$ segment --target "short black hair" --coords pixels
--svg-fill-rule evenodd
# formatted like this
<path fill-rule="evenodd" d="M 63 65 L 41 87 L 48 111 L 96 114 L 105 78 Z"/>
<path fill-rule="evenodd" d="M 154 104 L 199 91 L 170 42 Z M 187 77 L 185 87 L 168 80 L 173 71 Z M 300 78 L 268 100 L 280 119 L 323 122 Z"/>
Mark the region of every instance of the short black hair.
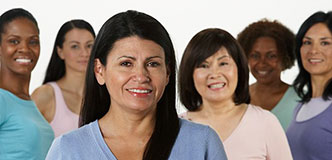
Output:
<path fill-rule="evenodd" d="M 0 16 L 0 43 L 2 40 L 2 36 L 1 36 L 5 31 L 5 26 L 9 23 L 16 19 L 21 18 L 25 18 L 29 20 L 34 23 L 39 33 L 39 31 L 38 24 L 36 20 L 32 14 L 26 10 L 21 8 L 15 8 L 10 10 L 9 10 L 4 13 Z"/>

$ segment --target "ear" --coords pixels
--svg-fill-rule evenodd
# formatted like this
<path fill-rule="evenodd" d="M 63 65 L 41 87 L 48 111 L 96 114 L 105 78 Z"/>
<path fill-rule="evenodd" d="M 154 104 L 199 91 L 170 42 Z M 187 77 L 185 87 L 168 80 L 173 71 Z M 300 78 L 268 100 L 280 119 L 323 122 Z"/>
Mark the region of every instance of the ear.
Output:
<path fill-rule="evenodd" d="M 58 46 L 56 47 L 58 55 L 60 58 L 60 59 L 64 60 L 64 58 L 63 49 Z"/>
<path fill-rule="evenodd" d="M 105 68 L 103 64 L 102 64 L 98 58 L 97 57 L 94 61 L 94 70 L 95 76 L 97 80 L 100 85 L 104 85 L 105 83 L 104 74 L 105 76 Z"/>

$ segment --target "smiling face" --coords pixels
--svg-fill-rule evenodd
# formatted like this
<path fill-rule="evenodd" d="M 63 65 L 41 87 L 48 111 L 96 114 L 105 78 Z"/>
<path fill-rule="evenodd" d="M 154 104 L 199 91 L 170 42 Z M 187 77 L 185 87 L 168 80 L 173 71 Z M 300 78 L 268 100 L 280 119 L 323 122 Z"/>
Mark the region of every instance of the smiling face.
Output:
<path fill-rule="evenodd" d="M 158 102 L 162 96 L 169 79 L 165 62 L 165 54 L 162 47 L 154 42 L 149 40 L 142 39 L 136 36 L 132 36 L 118 40 L 114 43 L 113 47 L 109 53 L 107 59 L 107 63 L 104 67 L 97 58 L 95 61 L 95 73 L 99 84 L 105 84 L 110 95 L 111 103 L 111 109 L 119 108 L 128 112 L 145 112 L 155 110 Z"/>
<path fill-rule="evenodd" d="M 253 75 L 256 79 L 257 83 L 261 83 L 268 84 L 280 79 L 280 75 L 282 70 L 281 59 L 280 55 L 278 52 L 277 46 L 275 40 L 269 37 L 261 37 L 256 40 L 248 56 L 248 61 L 250 68 L 250 70 Z"/>
<path fill-rule="evenodd" d="M 310 28 L 305 35 L 303 39 L 302 45 L 300 49 L 302 62 L 305 69 L 307 71 L 312 75 L 310 76 L 323 76 L 329 79 L 330 78 L 332 77 L 332 37 L 331 33 L 327 27 L 324 23 L 317 23 Z"/>
<path fill-rule="evenodd" d="M 1 69 L 2 75 L 9 74 L 22 75 L 26 75 L 30 76 L 31 72 L 35 66 L 39 57 L 40 50 L 39 37 L 39 33 L 37 28 L 35 24 L 29 20 L 25 18 L 17 18 L 5 25 L 4 31 L 1 35 L 0 53 L 1 59 Z"/>
<path fill-rule="evenodd" d="M 57 48 L 59 56 L 59 57 L 65 61 L 66 71 L 70 71 L 72 70 L 80 72 L 85 72 L 86 70 L 91 51 L 93 45 L 94 39 L 93 35 L 87 30 L 74 28 L 67 33 L 66 33 L 64 42 L 62 48 L 58 47 Z"/>
<path fill-rule="evenodd" d="M 215 102 L 229 100 L 233 101 L 233 97 L 238 81 L 238 73 L 236 64 L 230 55 L 225 47 L 221 47 L 216 53 L 209 57 L 194 69 L 193 78 L 195 87 L 198 92 L 202 97 L 203 103 L 204 101 Z"/>

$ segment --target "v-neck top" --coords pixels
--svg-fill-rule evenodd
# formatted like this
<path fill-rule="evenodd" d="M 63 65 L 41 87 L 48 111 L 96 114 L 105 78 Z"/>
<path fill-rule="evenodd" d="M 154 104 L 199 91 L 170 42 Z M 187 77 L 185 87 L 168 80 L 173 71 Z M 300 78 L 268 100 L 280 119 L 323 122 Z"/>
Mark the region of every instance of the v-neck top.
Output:
<path fill-rule="evenodd" d="M 117 160 L 116 157 L 108 147 L 104 140 L 97 120 L 80 128 L 67 134 L 65 134 L 57 138 L 53 143 L 50 149 L 46 159 L 51 160 L 56 159 L 67 160 L 89 160 L 91 159 L 102 160 L 106 159 L 111 160 Z M 207 126 L 190 122 L 186 120 L 180 119 L 180 130 L 170 155 L 168 159 L 173 160 L 187 160 L 191 159 L 218 160 L 227 160 L 222 143 L 219 138 L 217 134 L 214 130 Z"/>

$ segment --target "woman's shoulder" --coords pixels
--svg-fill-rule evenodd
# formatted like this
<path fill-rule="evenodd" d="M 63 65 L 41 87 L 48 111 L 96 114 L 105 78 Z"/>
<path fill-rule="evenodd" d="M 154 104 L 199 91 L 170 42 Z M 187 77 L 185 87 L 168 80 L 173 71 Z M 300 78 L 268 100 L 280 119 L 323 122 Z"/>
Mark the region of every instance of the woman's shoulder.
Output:
<path fill-rule="evenodd" d="M 249 117 L 253 119 L 255 119 L 259 121 L 266 122 L 270 122 L 270 121 L 274 122 L 278 122 L 279 124 L 279 121 L 275 115 L 269 111 L 258 106 L 257 106 L 250 104 L 248 106 L 248 113 L 247 111 L 248 117 Z"/>
<path fill-rule="evenodd" d="M 184 119 L 180 118 L 180 127 L 179 136 L 188 137 L 202 138 L 206 138 L 206 136 L 210 134 L 214 134 L 216 132 L 213 129 L 206 125 L 197 123 Z"/>

